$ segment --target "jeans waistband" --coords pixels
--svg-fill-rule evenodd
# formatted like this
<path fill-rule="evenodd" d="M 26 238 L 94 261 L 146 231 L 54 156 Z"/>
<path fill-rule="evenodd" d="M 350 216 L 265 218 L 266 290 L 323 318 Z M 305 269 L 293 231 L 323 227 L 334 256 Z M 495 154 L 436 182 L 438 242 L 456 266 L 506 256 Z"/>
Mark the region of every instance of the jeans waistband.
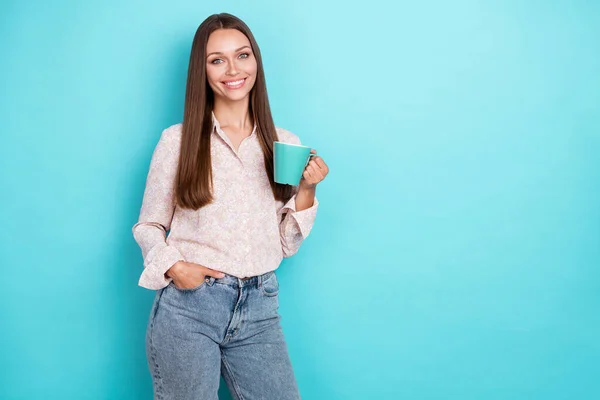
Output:
<path fill-rule="evenodd" d="M 255 285 L 259 287 L 263 284 L 262 283 L 272 276 L 276 272 L 271 271 L 264 274 L 246 278 L 238 278 L 234 276 L 226 274 L 225 277 L 216 279 L 214 278 L 210 278 L 210 284 L 217 283 L 224 284 L 232 286 L 240 287 L 251 286 Z"/>

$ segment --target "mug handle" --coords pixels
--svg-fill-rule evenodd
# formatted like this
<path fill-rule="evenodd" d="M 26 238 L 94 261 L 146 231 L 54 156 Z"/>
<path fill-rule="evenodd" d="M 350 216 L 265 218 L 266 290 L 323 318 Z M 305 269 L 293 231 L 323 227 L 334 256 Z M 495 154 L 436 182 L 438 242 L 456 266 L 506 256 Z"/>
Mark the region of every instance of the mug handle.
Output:
<path fill-rule="evenodd" d="M 310 160 L 313 156 L 317 156 L 317 153 L 310 153 L 308 158 L 305 164 L 305 168 L 307 166 Z"/>

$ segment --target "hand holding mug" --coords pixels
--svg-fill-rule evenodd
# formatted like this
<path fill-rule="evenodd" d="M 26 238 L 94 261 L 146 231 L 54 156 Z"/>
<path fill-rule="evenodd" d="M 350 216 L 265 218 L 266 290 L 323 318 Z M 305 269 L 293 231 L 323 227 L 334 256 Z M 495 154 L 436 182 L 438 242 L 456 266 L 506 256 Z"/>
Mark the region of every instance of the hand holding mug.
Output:
<path fill-rule="evenodd" d="M 300 189 L 310 189 L 315 188 L 317 184 L 324 180 L 328 173 L 329 169 L 327 165 L 322 158 L 316 155 L 317 154 L 315 150 L 311 150 L 311 158 L 304 170 L 302 177 L 303 178 L 300 182 Z"/>
<path fill-rule="evenodd" d="M 316 151 L 306 146 L 280 142 L 274 142 L 274 179 L 276 183 L 299 186 L 304 189 L 314 189 L 316 185 L 324 179 L 329 170 L 322 158 L 316 155 Z"/>

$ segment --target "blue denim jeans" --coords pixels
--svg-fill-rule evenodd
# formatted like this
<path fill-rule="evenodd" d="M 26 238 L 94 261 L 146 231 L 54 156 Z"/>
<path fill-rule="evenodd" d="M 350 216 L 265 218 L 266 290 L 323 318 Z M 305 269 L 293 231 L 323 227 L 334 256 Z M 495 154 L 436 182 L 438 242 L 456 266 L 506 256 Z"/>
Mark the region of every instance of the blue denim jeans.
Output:
<path fill-rule="evenodd" d="M 219 280 L 208 276 L 201 285 L 192 289 L 179 289 L 172 282 L 166 287 L 157 291 L 148 324 L 146 338 L 146 351 L 156 399 L 216 400 L 221 374 L 227 384 L 233 399 L 248 400 L 296 400 L 300 397 L 280 322 L 278 298 L 279 285 L 274 271 L 244 280 L 228 275 Z"/>

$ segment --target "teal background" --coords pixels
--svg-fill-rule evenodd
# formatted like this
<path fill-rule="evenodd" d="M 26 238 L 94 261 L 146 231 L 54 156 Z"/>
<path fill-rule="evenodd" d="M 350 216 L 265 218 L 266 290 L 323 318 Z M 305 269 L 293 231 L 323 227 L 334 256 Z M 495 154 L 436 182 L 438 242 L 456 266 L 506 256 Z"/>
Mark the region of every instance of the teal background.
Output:
<path fill-rule="evenodd" d="M 271 103 L 276 122 L 319 151 L 332 170 L 317 192 L 322 205 L 313 231 L 299 253 L 280 266 L 282 323 L 304 399 L 600 399 L 600 159 L 600 3 L 595 1 L 370 1 L 358 3 L 308 0 L 301 2 L 268 1 L 31 1 L 3 0 L 0 4 L 0 191 L 0 261 L 3 285 L 0 294 L 0 399 L 150 399 L 152 390 L 144 350 L 145 329 L 154 292 L 136 286 L 143 260 L 130 231 L 137 219 L 151 154 L 163 128 L 181 120 L 189 49 L 197 26 L 209 13 L 227 11 L 242 17 L 254 32 L 263 52 Z"/>

